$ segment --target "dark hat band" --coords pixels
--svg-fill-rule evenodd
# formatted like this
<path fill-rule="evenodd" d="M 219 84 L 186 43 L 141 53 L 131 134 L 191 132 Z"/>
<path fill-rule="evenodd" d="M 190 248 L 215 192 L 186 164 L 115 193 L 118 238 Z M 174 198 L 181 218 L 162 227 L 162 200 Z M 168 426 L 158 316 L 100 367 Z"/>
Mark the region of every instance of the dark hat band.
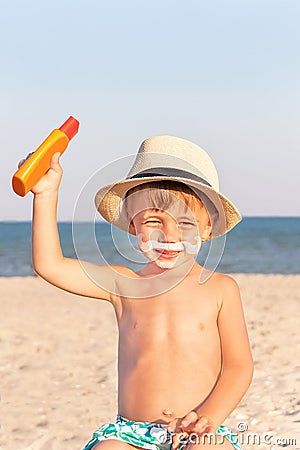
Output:
<path fill-rule="evenodd" d="M 210 187 L 212 187 L 210 183 L 209 183 L 204 179 L 190 172 L 185 171 L 180 169 L 172 168 L 164 167 L 166 168 L 160 167 L 156 168 L 151 168 L 140 172 L 128 178 L 129 179 L 131 179 L 143 177 L 153 177 L 157 176 L 170 177 L 182 178 L 189 179 L 194 181 L 199 182 Z"/>

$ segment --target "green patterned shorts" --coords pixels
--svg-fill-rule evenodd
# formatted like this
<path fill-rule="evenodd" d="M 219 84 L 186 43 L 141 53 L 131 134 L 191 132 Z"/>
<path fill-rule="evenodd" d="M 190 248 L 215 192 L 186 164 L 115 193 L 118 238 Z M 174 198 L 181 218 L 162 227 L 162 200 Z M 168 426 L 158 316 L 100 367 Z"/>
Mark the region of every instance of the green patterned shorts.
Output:
<path fill-rule="evenodd" d="M 112 439 L 121 441 L 144 449 L 153 450 L 172 450 L 172 434 L 167 429 L 167 425 L 153 422 L 137 422 L 127 419 L 121 415 L 117 415 L 116 423 L 105 424 L 95 431 L 91 440 L 86 445 L 83 450 L 92 450 L 94 446 L 102 441 Z M 222 436 L 228 440 L 236 450 L 242 450 L 237 439 L 237 435 L 232 432 L 228 427 L 221 425 L 215 432 L 215 434 Z M 180 446 L 179 450 L 183 450 L 188 443 L 195 443 L 196 439 L 192 440 L 192 435 L 191 433 L 189 442 L 183 442 Z"/>

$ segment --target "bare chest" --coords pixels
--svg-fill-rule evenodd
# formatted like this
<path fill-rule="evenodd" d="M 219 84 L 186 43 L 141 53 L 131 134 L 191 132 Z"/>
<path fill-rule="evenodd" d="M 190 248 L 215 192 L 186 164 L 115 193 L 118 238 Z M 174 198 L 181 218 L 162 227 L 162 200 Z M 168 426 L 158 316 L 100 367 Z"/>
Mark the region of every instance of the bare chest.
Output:
<path fill-rule="evenodd" d="M 196 285 L 187 290 L 185 286 L 180 286 L 167 293 L 155 297 L 143 299 L 123 299 L 122 304 L 122 314 L 119 320 L 119 325 L 120 339 L 125 340 L 130 347 L 142 346 L 146 346 L 150 347 L 159 345 L 168 346 L 183 347 L 187 345 L 193 345 L 208 339 L 217 333 L 218 302 L 216 297 L 211 295 L 210 291 Z"/>

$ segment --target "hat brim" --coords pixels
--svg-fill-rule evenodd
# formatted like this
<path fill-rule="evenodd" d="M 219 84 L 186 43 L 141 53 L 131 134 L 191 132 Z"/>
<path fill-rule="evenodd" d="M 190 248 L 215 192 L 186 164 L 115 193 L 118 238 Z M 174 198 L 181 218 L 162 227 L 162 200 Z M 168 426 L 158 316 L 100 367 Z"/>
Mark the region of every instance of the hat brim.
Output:
<path fill-rule="evenodd" d="M 211 239 L 225 234 L 241 221 L 242 217 L 235 205 L 221 193 L 216 191 L 212 187 L 188 178 L 182 178 L 158 176 L 152 176 L 150 177 L 139 177 L 131 179 L 127 179 L 111 184 L 105 186 L 98 191 L 95 196 L 95 207 L 105 220 L 123 230 L 130 233 L 128 223 L 121 213 L 121 207 L 122 201 L 129 190 L 139 185 L 152 181 L 173 181 L 183 183 L 202 192 L 207 196 L 217 209 L 219 218 L 217 226 L 213 226 L 213 231 Z"/>

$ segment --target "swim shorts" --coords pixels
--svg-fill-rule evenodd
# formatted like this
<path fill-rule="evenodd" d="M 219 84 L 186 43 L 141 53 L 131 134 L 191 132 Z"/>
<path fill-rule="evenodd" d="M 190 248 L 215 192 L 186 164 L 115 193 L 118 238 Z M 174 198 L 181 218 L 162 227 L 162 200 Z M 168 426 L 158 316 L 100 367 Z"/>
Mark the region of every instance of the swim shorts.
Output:
<path fill-rule="evenodd" d="M 168 425 L 152 422 L 136 422 L 128 419 L 118 414 L 116 418 L 116 423 L 105 424 L 95 431 L 91 440 L 86 445 L 83 450 L 92 450 L 94 446 L 102 441 L 112 439 L 121 441 L 144 449 L 153 450 L 172 450 L 172 434 L 167 429 Z M 233 446 L 237 450 L 242 450 L 237 439 L 237 435 L 232 432 L 227 426 L 221 425 L 218 429 L 215 430 L 215 434 L 226 438 Z M 183 450 L 188 443 L 197 443 L 196 435 L 191 434 L 187 439 L 182 438 L 179 450 Z M 205 442 L 215 442 L 212 440 L 208 440 Z"/>

